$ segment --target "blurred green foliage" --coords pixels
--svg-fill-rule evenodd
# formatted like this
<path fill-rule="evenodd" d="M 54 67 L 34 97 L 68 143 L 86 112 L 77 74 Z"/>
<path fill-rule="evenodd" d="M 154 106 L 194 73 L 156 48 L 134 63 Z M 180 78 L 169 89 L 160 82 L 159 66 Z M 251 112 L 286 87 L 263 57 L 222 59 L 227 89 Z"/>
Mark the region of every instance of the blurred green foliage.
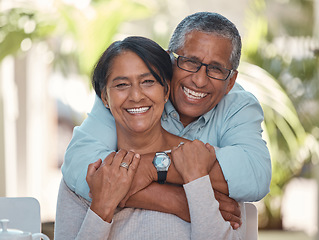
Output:
<path fill-rule="evenodd" d="M 20 50 L 21 44 L 23 40 L 28 39 L 35 41 L 42 40 L 44 39 L 54 31 L 55 27 L 52 21 L 44 20 L 44 17 L 41 13 L 31 9 L 17 8 L 13 8 L 5 11 L 0 12 L 0 61 L 2 61 L 6 56 L 16 54 Z"/>
<path fill-rule="evenodd" d="M 281 201 L 286 184 L 294 177 L 299 176 L 308 177 L 311 173 L 303 171 L 306 164 L 317 164 L 319 155 L 318 136 L 311 134 L 318 129 L 319 121 L 319 100 L 318 95 L 319 63 L 312 34 L 313 28 L 313 1 L 300 0 L 288 1 L 284 4 L 280 1 L 272 0 L 267 1 L 261 0 L 252 0 L 246 16 L 246 21 L 248 33 L 243 46 L 243 60 L 260 67 L 259 74 L 251 76 L 254 68 L 245 68 L 244 74 L 250 75 L 250 82 L 256 85 L 252 92 L 262 94 L 256 94 L 263 107 L 265 115 L 265 130 L 272 159 L 273 175 L 269 194 L 263 199 L 264 211 L 259 211 L 259 226 L 263 228 L 281 228 Z M 312 112 L 307 111 L 310 102 L 312 106 Z M 295 17 L 294 12 L 298 12 L 298 18 Z"/>
<path fill-rule="evenodd" d="M 73 4 L 67 4 L 60 0 L 55 0 L 51 9 L 39 9 L 31 4 L 28 8 L 16 7 L 0 12 L 0 62 L 6 56 L 21 53 L 21 44 L 25 39 L 29 39 L 33 42 L 41 41 L 45 41 L 55 55 L 53 63 L 53 66 L 65 75 L 73 73 L 89 76 L 93 67 L 99 56 L 113 41 L 116 33 L 123 22 L 128 21 L 145 18 L 151 14 L 151 10 L 146 6 L 137 2 L 128 0 L 122 0 L 92 1 L 90 5 L 84 9 L 79 8 Z"/>

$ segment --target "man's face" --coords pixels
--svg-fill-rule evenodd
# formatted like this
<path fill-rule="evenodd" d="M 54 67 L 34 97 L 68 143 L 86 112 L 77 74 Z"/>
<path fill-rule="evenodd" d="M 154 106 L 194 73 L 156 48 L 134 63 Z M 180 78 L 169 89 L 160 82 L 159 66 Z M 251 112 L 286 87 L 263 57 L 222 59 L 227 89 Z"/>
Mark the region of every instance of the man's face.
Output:
<path fill-rule="evenodd" d="M 206 67 L 203 65 L 197 73 L 192 73 L 178 68 L 176 61 L 175 60 L 173 76 L 171 83 L 171 92 L 170 99 L 180 115 L 180 119 L 184 126 L 187 125 L 215 107 L 223 97 L 225 95 L 230 91 L 234 84 L 237 76 L 237 70 L 234 74 L 229 76 L 226 81 L 217 80 L 207 76 L 206 71 Z M 216 64 L 227 69 L 231 69 L 231 65 L 229 61 L 232 49 L 231 41 L 222 37 L 195 31 L 193 31 L 186 35 L 184 47 L 179 50 L 176 54 L 207 64 Z"/>

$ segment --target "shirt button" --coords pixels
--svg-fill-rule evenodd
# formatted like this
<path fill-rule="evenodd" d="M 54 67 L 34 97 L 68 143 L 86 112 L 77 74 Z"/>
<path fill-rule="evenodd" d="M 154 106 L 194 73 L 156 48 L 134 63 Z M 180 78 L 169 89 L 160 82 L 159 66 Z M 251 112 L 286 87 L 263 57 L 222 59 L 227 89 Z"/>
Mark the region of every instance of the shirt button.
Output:
<path fill-rule="evenodd" d="M 177 118 L 177 115 L 174 111 L 173 116 L 175 118 Z"/>

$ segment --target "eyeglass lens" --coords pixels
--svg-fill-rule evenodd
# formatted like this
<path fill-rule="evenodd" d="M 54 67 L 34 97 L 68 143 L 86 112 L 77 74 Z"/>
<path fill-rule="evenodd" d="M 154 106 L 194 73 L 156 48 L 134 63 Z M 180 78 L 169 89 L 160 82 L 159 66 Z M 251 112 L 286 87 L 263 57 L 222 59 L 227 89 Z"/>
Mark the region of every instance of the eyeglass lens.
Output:
<path fill-rule="evenodd" d="M 209 77 L 220 80 L 226 80 L 231 72 L 232 71 L 221 67 L 217 65 L 209 65 L 181 56 L 180 55 L 177 59 L 177 61 L 178 67 L 182 69 L 187 71 L 196 73 L 203 65 L 206 67 L 206 72 Z"/>

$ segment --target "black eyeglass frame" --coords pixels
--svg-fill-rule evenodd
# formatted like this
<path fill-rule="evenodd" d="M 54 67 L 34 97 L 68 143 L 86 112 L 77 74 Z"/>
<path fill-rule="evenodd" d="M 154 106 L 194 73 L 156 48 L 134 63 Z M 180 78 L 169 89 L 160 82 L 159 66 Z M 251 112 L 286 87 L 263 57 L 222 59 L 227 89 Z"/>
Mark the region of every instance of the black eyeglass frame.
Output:
<path fill-rule="evenodd" d="M 230 69 L 229 69 L 222 67 L 218 67 L 227 70 L 228 72 L 227 76 L 223 79 L 213 77 L 208 74 L 208 72 L 207 67 L 210 66 L 210 64 L 206 64 L 196 60 L 179 55 L 177 53 L 173 52 L 171 52 L 171 53 L 177 61 L 177 66 L 181 69 L 185 71 L 193 73 L 196 73 L 202 68 L 200 67 L 205 66 L 206 68 L 206 75 L 211 78 L 222 81 L 226 81 L 231 74 L 236 70 Z M 182 58 L 188 59 L 194 62 L 198 62 L 200 64 L 197 70 L 195 71 L 188 70 L 181 67 L 180 67 L 179 63 L 179 59 Z"/>

